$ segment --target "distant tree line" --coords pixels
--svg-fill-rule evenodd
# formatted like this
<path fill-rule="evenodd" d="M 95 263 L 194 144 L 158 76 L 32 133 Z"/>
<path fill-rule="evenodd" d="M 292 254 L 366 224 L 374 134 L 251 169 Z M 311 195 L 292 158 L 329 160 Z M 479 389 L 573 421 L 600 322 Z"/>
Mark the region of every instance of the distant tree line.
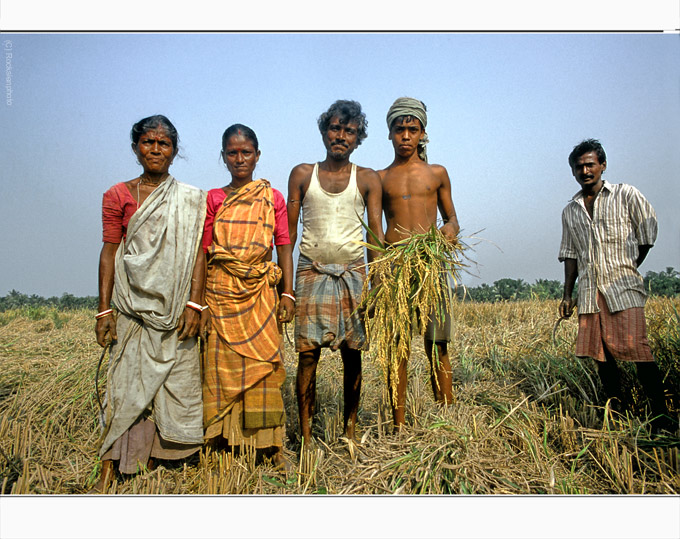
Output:
<path fill-rule="evenodd" d="M 504 278 L 496 281 L 491 285 L 485 283 L 475 287 L 458 288 L 458 297 L 462 299 L 477 302 L 490 302 L 520 300 L 536 298 L 537 299 L 561 299 L 563 294 L 563 282 L 556 280 L 538 279 L 534 284 L 530 284 L 521 279 Z M 645 288 L 651 296 L 659 296 L 674 297 L 680 295 L 680 273 L 671 267 L 667 267 L 663 272 L 648 271 L 644 277 L 644 284 Z M 574 293 L 577 293 L 578 282 Z"/>
<path fill-rule="evenodd" d="M 491 285 L 484 283 L 475 287 L 460 287 L 457 292 L 459 298 L 465 301 L 484 302 L 491 302 L 521 300 L 536 298 L 539 299 L 556 299 L 562 297 L 563 286 L 561 282 L 557 280 L 538 279 L 534 284 L 530 284 L 521 279 L 504 278 L 496 281 Z"/>
<path fill-rule="evenodd" d="M 657 273 L 653 271 L 648 271 L 644 277 L 645 287 L 648 292 L 652 295 L 661 296 L 672 297 L 680 295 L 680 273 L 671 267 L 667 267 L 664 271 Z"/>
<path fill-rule="evenodd" d="M 55 296 L 46 298 L 34 294 L 30 296 L 19 292 L 15 290 L 11 290 L 6 296 L 0 298 L 0 312 L 15 309 L 29 307 L 43 307 L 54 308 L 58 310 L 90 309 L 95 310 L 98 305 L 98 296 L 93 296 L 77 297 L 71 294 L 65 293 L 60 297 Z"/>
<path fill-rule="evenodd" d="M 465 301 L 484 302 L 493 302 L 532 299 L 561 299 L 563 291 L 563 283 L 558 280 L 537 279 L 534 284 L 530 284 L 521 279 L 504 278 L 496 281 L 491 286 L 485 283 L 475 287 L 460 287 L 457 292 L 459 298 Z M 60 310 L 87 309 L 96 309 L 98 304 L 98 296 L 77 297 L 71 294 L 65 293 L 60 297 L 44 298 L 35 294 L 28 296 L 12 289 L 6 296 L 0 298 L 0 312 L 26 307 L 51 307 Z M 653 296 L 675 297 L 680 295 L 680 273 L 671 267 L 667 267 L 663 272 L 648 271 L 644 277 L 645 289 Z"/>

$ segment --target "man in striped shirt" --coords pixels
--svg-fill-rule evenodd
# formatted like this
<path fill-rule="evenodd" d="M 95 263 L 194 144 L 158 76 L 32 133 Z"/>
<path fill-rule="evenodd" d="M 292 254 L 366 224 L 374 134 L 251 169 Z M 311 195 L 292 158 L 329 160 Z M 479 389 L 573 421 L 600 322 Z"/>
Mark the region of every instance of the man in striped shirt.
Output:
<path fill-rule="evenodd" d="M 579 326 L 576 350 L 577 357 L 591 357 L 595 360 L 604 389 L 614 406 L 620 406 L 622 402 L 620 375 L 615 359 L 635 362 L 638 377 L 650 401 L 655 427 L 667 428 L 671 426 L 665 401 L 661 374 L 655 362 L 647 339 L 644 310 L 647 295 L 638 268 L 655 242 L 657 231 L 657 221 L 653 207 L 635 187 L 624 184 L 612 184 L 601 179 L 606 167 L 606 155 L 599 141 L 590 138 L 577 145 L 569 156 L 569 162 L 573 175 L 582 188 L 565 207 L 562 214 L 562 238 L 558 259 L 565 264 L 564 295 L 559 307 L 561 317 L 570 317 L 576 304 L 572 295 L 577 276 L 579 280 L 578 293 Z"/>

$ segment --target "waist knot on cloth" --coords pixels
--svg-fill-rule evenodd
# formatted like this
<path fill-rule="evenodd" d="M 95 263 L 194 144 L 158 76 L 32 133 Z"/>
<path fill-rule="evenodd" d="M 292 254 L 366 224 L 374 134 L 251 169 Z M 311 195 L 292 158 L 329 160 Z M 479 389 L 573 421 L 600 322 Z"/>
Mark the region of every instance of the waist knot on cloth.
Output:
<path fill-rule="evenodd" d="M 311 263 L 315 270 L 321 274 L 329 275 L 333 276 L 338 277 L 342 276 L 345 272 L 349 270 L 351 264 L 323 264 L 315 261 Z"/>
<path fill-rule="evenodd" d="M 233 256 L 219 255 L 211 258 L 211 264 L 219 265 L 221 269 L 236 278 L 247 282 L 249 287 L 266 284 L 270 286 L 274 286 L 279 283 L 282 277 L 282 270 L 278 265 L 270 261 L 264 261 L 252 264 L 248 264 Z"/>

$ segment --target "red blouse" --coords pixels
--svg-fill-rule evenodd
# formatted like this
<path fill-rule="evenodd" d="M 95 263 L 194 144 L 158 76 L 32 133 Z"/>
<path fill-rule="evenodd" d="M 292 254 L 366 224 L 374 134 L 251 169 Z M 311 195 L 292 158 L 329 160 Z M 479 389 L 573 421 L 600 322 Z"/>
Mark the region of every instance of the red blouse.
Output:
<path fill-rule="evenodd" d="M 103 235 L 103 242 L 112 243 L 120 243 L 122 239 L 126 236 L 127 228 L 130 218 L 138 208 L 138 205 L 124 181 L 115 185 L 103 194 L 102 213 Z"/>

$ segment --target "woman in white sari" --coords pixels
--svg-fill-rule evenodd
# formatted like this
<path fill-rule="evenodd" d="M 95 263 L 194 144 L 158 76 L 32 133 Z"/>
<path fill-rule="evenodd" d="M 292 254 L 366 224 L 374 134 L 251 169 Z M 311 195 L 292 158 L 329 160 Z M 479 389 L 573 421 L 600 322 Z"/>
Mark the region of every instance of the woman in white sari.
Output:
<path fill-rule="evenodd" d="M 102 215 L 104 234 L 99 266 L 99 313 L 95 316 L 97 341 L 102 347 L 111 343 L 106 401 L 99 452 L 102 462 L 101 476 L 93 491 L 104 492 L 113 478 L 115 460 L 121 473 L 134 473 L 152 465 L 154 458 L 165 459 L 184 458 L 199 450 L 203 441 L 200 366 L 197 339 L 204 293 L 205 261 L 200 245 L 205 211 L 205 193 L 194 187 L 179 183 L 167 172 L 178 150 L 178 132 L 166 117 L 160 115 L 142 119 L 131 130 L 132 148 L 144 170 L 139 177 L 115 185 L 104 194 Z"/>

